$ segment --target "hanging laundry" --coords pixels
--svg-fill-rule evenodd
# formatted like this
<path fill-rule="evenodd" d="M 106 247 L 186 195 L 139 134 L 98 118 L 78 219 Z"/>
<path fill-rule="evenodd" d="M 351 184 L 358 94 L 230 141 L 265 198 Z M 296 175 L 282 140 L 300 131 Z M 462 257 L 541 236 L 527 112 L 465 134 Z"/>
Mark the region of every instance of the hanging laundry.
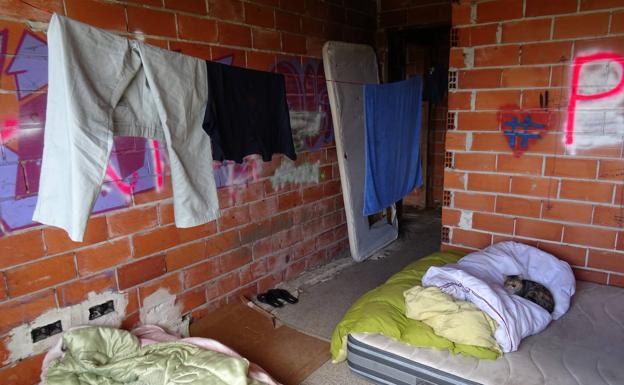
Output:
<path fill-rule="evenodd" d="M 203 127 L 212 140 L 213 159 L 218 161 L 231 160 L 241 164 L 244 157 L 253 154 L 260 154 L 264 161 L 270 161 L 273 153 L 282 153 L 295 161 L 296 155 L 294 147 L 286 98 L 284 76 L 279 74 L 231 66 L 207 61 L 209 96 Z"/>
<path fill-rule="evenodd" d="M 82 241 L 87 221 L 104 179 L 114 135 L 148 137 L 166 142 L 171 168 L 175 224 L 179 227 L 191 227 L 211 221 L 218 216 L 219 210 L 211 159 L 210 139 L 200 127 L 207 99 L 207 75 L 204 61 L 147 45 L 135 40 L 129 40 L 56 14 L 52 18 L 48 28 L 49 72 L 48 99 L 43 156 L 38 199 L 32 220 L 65 229 L 73 241 Z"/>
<path fill-rule="evenodd" d="M 388 207 L 422 184 L 420 153 L 420 139 L 422 88 L 422 77 L 417 76 L 408 80 L 386 84 L 368 84 L 364 86 L 365 112 L 365 174 L 363 215 L 371 215 Z"/>

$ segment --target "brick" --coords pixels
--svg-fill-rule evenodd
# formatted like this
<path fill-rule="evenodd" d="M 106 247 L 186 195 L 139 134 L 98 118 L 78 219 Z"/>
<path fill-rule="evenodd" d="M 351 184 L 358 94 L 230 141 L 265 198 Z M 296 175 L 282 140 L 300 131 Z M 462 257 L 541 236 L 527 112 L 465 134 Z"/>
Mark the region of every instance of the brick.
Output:
<path fill-rule="evenodd" d="M 509 145 L 507 140 L 503 134 L 499 132 L 493 132 L 491 133 L 472 133 L 473 140 L 471 146 L 470 150 L 477 151 L 485 151 L 506 152 L 510 151 Z"/>
<path fill-rule="evenodd" d="M 622 7 L 622 4 L 620 0 L 580 0 L 580 7 L 581 11 L 588 10 L 592 10 L 610 8 Z"/>
<path fill-rule="evenodd" d="M 471 92 L 450 92 L 448 95 L 448 109 L 470 109 L 471 105 Z"/>
<path fill-rule="evenodd" d="M 452 48 L 450 49 L 449 60 L 449 67 L 457 69 L 467 67 L 470 65 L 465 62 L 464 48 Z"/>
<path fill-rule="evenodd" d="M 165 175 L 162 186 L 151 190 L 142 192 L 138 194 L 133 194 L 133 200 L 136 205 L 158 201 L 168 199 L 172 197 L 172 189 L 171 178 L 169 175 Z"/>
<path fill-rule="evenodd" d="M 97 2 L 90 0 L 65 0 L 67 16 L 99 28 L 124 32 L 127 30 L 125 13 L 123 5 Z"/>
<path fill-rule="evenodd" d="M 587 201 L 608 203 L 612 202 L 613 196 L 614 185 L 607 183 L 589 182 L 581 181 L 561 180 L 560 198 L 566 199 L 583 200 Z"/>
<path fill-rule="evenodd" d="M 80 250 L 76 252 L 76 258 L 79 276 L 83 276 L 102 271 L 122 263 L 130 259 L 131 255 L 130 243 L 128 238 L 125 238 L 103 243 L 93 247 Z"/>
<path fill-rule="evenodd" d="M 541 201 L 537 200 L 505 196 L 498 196 L 496 202 L 496 212 L 504 214 L 528 217 L 539 217 L 541 210 Z"/>
<path fill-rule="evenodd" d="M 479 70 L 458 71 L 458 88 L 463 89 L 496 88 L 500 87 L 502 70 L 500 69 L 483 69 Z"/>
<path fill-rule="evenodd" d="M 252 47 L 251 29 L 248 27 L 230 23 L 218 22 L 218 40 L 220 43 L 237 46 L 246 47 Z"/>
<path fill-rule="evenodd" d="M 151 35 L 172 37 L 176 37 L 176 26 L 175 17 L 173 13 L 159 11 L 146 8 L 127 7 L 128 31 L 134 33 L 142 33 L 147 35 Z"/>
<path fill-rule="evenodd" d="M 559 259 L 561 259 L 567 262 L 572 265 L 581 266 L 585 266 L 585 261 L 586 249 L 578 247 L 570 246 L 557 243 L 539 242 L 538 248 L 553 255 Z"/>
<path fill-rule="evenodd" d="M 622 275 L 610 274 L 609 279 L 609 285 L 620 287 L 623 287 L 624 289 L 624 275 Z"/>
<path fill-rule="evenodd" d="M 575 178 L 585 178 L 592 179 L 596 177 L 597 165 L 597 161 L 589 159 L 559 158 L 550 157 L 546 159 L 545 171 L 544 175 L 547 176 L 570 177 Z"/>
<path fill-rule="evenodd" d="M 282 31 L 294 33 L 300 33 L 302 25 L 302 19 L 300 16 L 289 13 L 283 12 L 279 10 L 275 12 L 275 23 L 277 31 Z"/>
<path fill-rule="evenodd" d="M 577 268 L 573 268 L 573 272 L 577 280 L 593 282 L 602 284 L 606 284 L 608 279 L 608 275 L 607 273 L 589 270 Z"/>
<path fill-rule="evenodd" d="M 279 3 L 280 8 L 283 9 L 288 10 L 293 12 L 302 13 L 305 11 L 305 1 L 303 0 L 280 0 Z"/>
<path fill-rule="evenodd" d="M 270 53 L 247 51 L 247 68 L 255 69 L 261 71 L 265 71 L 275 67 L 275 55 Z M 243 191 L 247 191 L 248 187 L 245 187 Z"/>
<path fill-rule="evenodd" d="M 468 130 L 481 131 L 490 130 L 494 131 L 499 129 L 499 124 L 497 114 L 493 112 L 459 112 L 458 115 L 458 130 Z"/>
<path fill-rule="evenodd" d="M 281 36 L 279 32 L 266 30 L 256 29 L 252 29 L 252 34 L 253 48 L 267 50 L 279 51 L 281 48 Z"/>
<path fill-rule="evenodd" d="M 501 87 L 506 88 L 535 87 L 544 87 L 549 85 L 550 79 L 550 67 L 515 67 L 513 68 L 507 68 L 503 69 L 501 77 Z"/>
<path fill-rule="evenodd" d="M 260 222 L 251 223 L 247 225 L 240 229 L 240 236 L 241 244 L 245 244 L 253 242 L 269 236 L 272 234 L 271 227 L 271 221 L 268 219 Z"/>
<path fill-rule="evenodd" d="M 222 210 L 221 216 L 219 217 L 218 222 L 220 231 L 227 230 L 250 222 L 249 206 L 245 206 L 235 207 L 230 209 Z"/>
<path fill-rule="evenodd" d="M 205 15 L 206 13 L 206 5 L 205 0 L 165 0 L 165 8 L 172 9 L 192 13 L 196 14 Z"/>
<path fill-rule="evenodd" d="M 575 203 L 556 201 L 548 201 L 544 204 L 542 218 L 547 219 L 556 220 L 569 222 L 584 223 L 588 224 L 591 223 L 592 213 L 593 209 L 592 205 Z"/>
<path fill-rule="evenodd" d="M 498 90 L 496 91 L 478 91 L 476 94 L 475 106 L 477 110 L 497 110 L 504 105 L 518 105 L 520 98 L 520 90 Z"/>
<path fill-rule="evenodd" d="M 502 43 L 523 42 L 549 40 L 551 31 L 551 19 L 536 19 L 532 20 L 524 20 L 516 22 L 511 22 L 502 24 L 502 35 L 501 39 Z"/>
<path fill-rule="evenodd" d="M 456 189 L 464 189 L 464 186 L 466 178 L 466 174 L 464 173 L 446 170 L 444 172 L 444 184 L 445 188 Z"/>
<path fill-rule="evenodd" d="M 459 153 L 455 153 L 454 160 L 454 168 L 458 170 L 477 171 L 494 171 L 496 167 L 496 154 L 466 153 L 461 153 L 457 152 Z"/>
<path fill-rule="evenodd" d="M 206 240 L 206 256 L 208 257 L 220 254 L 224 252 L 240 246 L 241 244 L 238 230 L 230 230 L 232 231 L 222 232 L 211 237 Z"/>
<path fill-rule="evenodd" d="M 301 32 L 306 35 L 310 36 L 314 36 L 324 38 L 325 23 L 311 18 L 301 18 Z"/>
<path fill-rule="evenodd" d="M 202 239 L 201 241 L 192 243 L 167 251 L 165 258 L 166 260 L 167 271 L 174 271 L 186 266 L 200 261 L 206 257 L 206 242 Z"/>
<path fill-rule="evenodd" d="M 514 226 L 515 220 L 514 218 L 498 215 L 475 212 L 472 218 L 472 227 L 476 229 L 496 233 L 513 234 L 514 230 Z"/>
<path fill-rule="evenodd" d="M 624 160 L 618 160 L 600 160 L 598 175 L 598 179 L 621 181 L 624 174 Z"/>
<path fill-rule="evenodd" d="M 221 273 L 218 258 L 212 258 L 197 265 L 195 265 L 183 271 L 184 275 L 183 280 L 185 288 L 189 288 L 208 281 L 220 275 Z"/>
<path fill-rule="evenodd" d="M 45 248 L 41 229 L 30 231 L 13 235 L 5 235 L 0 237 L 0 270 L 18 264 L 31 261 L 37 259 L 45 254 Z"/>
<path fill-rule="evenodd" d="M 564 225 L 564 233 L 563 242 L 581 245 L 592 246 L 602 248 L 611 249 L 615 247 L 616 231 L 589 227 L 570 225 Z"/>
<path fill-rule="evenodd" d="M 144 256 L 173 247 L 179 243 L 179 236 L 177 228 L 172 225 L 165 227 L 160 227 L 146 233 L 138 234 L 133 236 L 133 240 L 134 257 L 140 257 Z"/>
<path fill-rule="evenodd" d="M 611 25 L 611 33 L 623 33 L 624 31 L 624 12 L 617 12 L 619 13 L 614 13 L 612 14 Z"/>
<path fill-rule="evenodd" d="M 468 190 L 477 191 L 494 192 L 505 193 L 509 191 L 509 184 L 510 178 L 509 176 L 494 174 L 469 174 L 468 179 Z"/>
<path fill-rule="evenodd" d="M 174 215 L 173 204 L 169 203 L 163 203 L 165 204 L 160 204 L 158 205 L 159 215 L 159 224 L 164 225 L 170 224 L 174 223 Z"/>
<path fill-rule="evenodd" d="M 164 255 L 158 255 L 149 258 L 143 259 L 121 267 L 117 269 L 119 290 L 123 290 L 135 286 L 160 276 L 166 273 L 166 264 Z"/>
<path fill-rule="evenodd" d="M 564 63 L 570 61 L 572 54 L 572 42 L 555 42 L 553 43 L 547 43 L 529 44 L 522 46 L 521 64 L 537 64 Z"/>
<path fill-rule="evenodd" d="M 523 218 L 518 218 L 516 224 L 515 235 L 519 236 L 554 241 L 560 241 L 563 227 L 560 223 L 548 222 Z"/>
<path fill-rule="evenodd" d="M 529 17 L 569 13 L 575 13 L 577 8 L 577 0 L 556 0 L 552 1 L 530 0 L 526 0 L 526 6 L 525 15 Z"/>
<path fill-rule="evenodd" d="M 624 273 L 624 254 L 608 251 L 591 250 L 590 248 L 588 258 L 588 267 L 598 269 L 611 271 L 620 273 Z"/>
<path fill-rule="evenodd" d="M 108 216 L 107 220 L 111 237 L 115 237 L 125 235 L 152 228 L 158 225 L 158 221 L 157 206 L 150 206 L 148 207 L 143 207 L 126 210 L 121 211 Z"/>
<path fill-rule="evenodd" d="M 217 282 L 219 294 L 220 296 L 225 295 L 237 289 L 240 285 L 240 279 L 238 273 L 233 273 L 220 278 Z"/>
<path fill-rule="evenodd" d="M 179 37 L 184 39 L 201 41 L 204 42 L 216 42 L 218 37 L 217 24 L 214 20 L 210 20 L 184 15 L 178 15 L 178 29 Z"/>
<path fill-rule="evenodd" d="M 208 0 L 208 13 L 212 16 L 222 20 L 238 21 L 242 21 L 244 13 L 243 8 L 243 3 L 239 0 Z"/>
<path fill-rule="evenodd" d="M 47 255 L 54 254 L 96 243 L 101 242 L 108 239 L 108 234 L 106 217 L 102 216 L 100 217 L 90 218 L 87 224 L 87 227 L 82 242 L 74 242 L 70 240 L 65 231 L 59 228 L 45 227 L 43 233 L 45 243 L 47 247 Z"/>
<path fill-rule="evenodd" d="M 447 150 L 455 150 L 466 151 L 466 134 L 461 132 L 451 131 L 446 132 L 446 138 L 445 145 Z"/>
<path fill-rule="evenodd" d="M 88 299 L 88 294 L 92 292 L 95 293 L 101 293 L 107 291 L 113 292 L 117 290 L 116 278 L 113 270 L 72 282 L 62 286 L 57 289 L 57 296 L 60 307 L 64 307 L 78 304 Z"/>
<path fill-rule="evenodd" d="M 492 195 L 478 194 L 458 192 L 453 192 L 453 199 L 454 207 L 464 209 L 470 210 L 485 211 L 493 211 L 494 207 L 495 197 Z"/>
<path fill-rule="evenodd" d="M 493 23 L 488 25 L 484 25 L 472 27 L 460 28 L 458 30 L 458 43 L 459 47 L 468 47 L 492 44 L 496 44 L 497 40 L 496 36 L 497 34 L 497 26 Z"/>
<path fill-rule="evenodd" d="M 179 295 L 176 300 L 176 303 L 181 305 L 181 313 L 185 314 L 200 306 L 204 305 L 206 302 L 206 294 L 204 288 L 200 287 L 200 288 L 193 289 Z"/>
<path fill-rule="evenodd" d="M 461 210 L 455 210 L 445 207 L 443 207 L 441 221 L 443 226 L 458 226 L 461 216 Z"/>
<path fill-rule="evenodd" d="M 598 225 L 612 227 L 621 227 L 624 223 L 624 208 L 620 207 L 602 206 L 596 206 L 594 211 L 594 215 L 592 223 Z"/>
<path fill-rule="evenodd" d="M 457 26 L 455 25 L 467 24 L 471 22 L 471 4 L 460 4 L 455 1 L 452 5 L 452 25 Z"/>
<path fill-rule="evenodd" d="M 255 4 L 245 3 L 244 5 L 245 23 L 248 24 L 255 25 L 267 28 L 275 28 L 275 17 L 273 8 Z"/>
<path fill-rule="evenodd" d="M 304 54 L 307 52 L 306 40 L 304 36 L 286 33 L 282 33 L 282 37 L 283 51 L 287 53 L 291 53 Z"/>
<path fill-rule="evenodd" d="M 144 306 L 147 298 L 154 293 L 161 289 L 165 290 L 170 294 L 175 295 L 181 292 L 183 287 L 182 274 L 178 272 L 166 275 L 162 277 L 155 280 L 146 285 L 139 287 L 138 290 L 142 306 Z"/>
<path fill-rule="evenodd" d="M 504 20 L 522 18 L 523 6 L 522 2 L 515 0 L 496 0 L 483 3 L 479 3 L 477 6 L 477 22 L 479 23 Z"/>
<path fill-rule="evenodd" d="M 413 26 L 418 26 L 430 24 L 450 24 L 450 4 L 439 3 L 428 6 L 423 6 L 407 10 L 407 24 Z"/>
<path fill-rule="evenodd" d="M 4 0 L 2 3 L 2 12 L 3 16 L 10 16 L 24 19 L 48 22 L 52 13 L 56 12 L 62 15 L 64 14 L 63 0 L 30 0 L 25 2 L 20 0 Z"/>
<path fill-rule="evenodd" d="M 609 23 L 609 13 L 594 13 L 592 14 L 588 14 L 569 16 L 564 16 L 555 18 L 554 25 L 554 32 L 553 37 L 556 39 L 572 38 L 581 37 L 601 35 L 607 34 Z"/>
<path fill-rule="evenodd" d="M 519 64 L 520 54 L 520 46 L 516 45 L 506 45 L 502 46 L 492 46 L 481 48 L 476 48 L 474 52 L 474 64 L 476 67 L 493 66 L 500 66 L 515 65 Z"/>
<path fill-rule="evenodd" d="M 8 301 L 0 304 L 0 335 L 3 335 L 15 327 L 25 323 L 29 323 L 45 312 L 56 307 L 56 302 L 53 290 L 45 290 L 47 291 L 37 293 L 28 297 Z"/>
<path fill-rule="evenodd" d="M 300 191 L 294 191 L 278 196 L 278 207 L 279 211 L 284 211 L 295 207 L 302 203 Z"/>
<path fill-rule="evenodd" d="M 0 369 L 0 376 L 3 380 L 3 385 L 34 385 L 40 383 L 41 369 L 45 354 L 41 354 L 29 357 L 19 361 L 15 365 Z"/>
<path fill-rule="evenodd" d="M 543 157 L 539 156 L 526 156 L 518 157 L 513 155 L 499 154 L 498 157 L 497 166 L 496 170 L 499 172 L 508 173 L 530 174 L 541 175 L 542 171 Z"/>
<path fill-rule="evenodd" d="M 461 245 L 480 249 L 489 246 L 492 242 L 492 235 L 487 233 L 478 232 L 459 229 L 455 227 L 452 234 L 452 240 L 453 244 Z"/>
<path fill-rule="evenodd" d="M 252 252 L 250 248 L 246 247 L 243 247 L 227 253 L 219 257 L 219 264 L 221 273 L 228 273 L 235 270 L 240 268 L 252 262 Z"/>
<path fill-rule="evenodd" d="M 266 259 L 261 259 L 254 262 L 244 267 L 239 273 L 241 285 L 245 285 L 252 282 L 257 280 L 262 277 L 267 273 L 266 263 Z"/>
<path fill-rule="evenodd" d="M 66 254 L 31 263 L 5 272 L 8 290 L 11 297 L 15 297 L 23 295 L 52 286 L 71 279 L 75 277 L 76 273 L 73 254 Z"/>

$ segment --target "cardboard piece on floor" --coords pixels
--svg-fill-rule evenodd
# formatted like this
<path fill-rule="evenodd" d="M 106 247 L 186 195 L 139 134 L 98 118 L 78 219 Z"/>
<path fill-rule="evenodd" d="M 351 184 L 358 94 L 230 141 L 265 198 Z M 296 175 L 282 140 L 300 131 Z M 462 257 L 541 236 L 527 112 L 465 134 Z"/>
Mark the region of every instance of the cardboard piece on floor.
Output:
<path fill-rule="evenodd" d="M 259 365 L 278 381 L 285 385 L 298 385 L 314 371 L 330 358 L 329 343 L 302 333 L 285 325 L 275 325 L 273 317 L 256 308 L 252 308 L 242 303 L 233 303 L 220 308 L 203 318 L 193 322 L 190 328 L 190 335 L 196 337 L 212 338 L 230 347 L 249 360 Z"/>

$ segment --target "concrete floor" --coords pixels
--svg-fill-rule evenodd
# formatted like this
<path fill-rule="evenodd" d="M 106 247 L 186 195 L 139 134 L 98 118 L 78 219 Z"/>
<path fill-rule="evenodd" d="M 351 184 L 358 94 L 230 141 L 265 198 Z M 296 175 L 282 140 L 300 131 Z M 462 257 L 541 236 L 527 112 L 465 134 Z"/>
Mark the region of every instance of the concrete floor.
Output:
<path fill-rule="evenodd" d="M 332 265 L 304 275 L 293 282 L 286 283 L 285 287 L 291 290 L 299 289 L 299 304 L 289 305 L 272 311 L 281 321 L 306 333 L 329 341 L 334 328 L 351 305 L 363 294 L 381 284 L 388 278 L 411 262 L 438 250 L 440 242 L 440 211 L 436 210 L 405 213 L 400 238 L 385 248 L 382 252 L 372 259 L 359 263 L 353 262 L 350 258 L 337 261 Z M 345 362 L 334 365 L 329 360 L 305 380 L 303 385 L 366 385 L 371 384 L 350 372 Z"/>

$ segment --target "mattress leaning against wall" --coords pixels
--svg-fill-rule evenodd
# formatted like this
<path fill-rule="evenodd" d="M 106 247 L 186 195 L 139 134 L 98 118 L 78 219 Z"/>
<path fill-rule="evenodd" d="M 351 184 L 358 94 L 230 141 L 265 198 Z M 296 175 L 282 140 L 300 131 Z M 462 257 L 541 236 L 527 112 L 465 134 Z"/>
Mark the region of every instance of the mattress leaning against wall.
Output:
<path fill-rule="evenodd" d="M 385 219 L 370 226 L 367 217 L 362 214 L 364 195 L 365 163 L 365 138 L 363 84 L 378 84 L 379 80 L 376 55 L 371 46 L 330 41 L 323 46 L 323 61 L 333 121 L 343 195 L 344 199 L 351 254 L 356 261 L 362 261 L 398 237 L 398 227 L 394 207 L 390 224 Z"/>

